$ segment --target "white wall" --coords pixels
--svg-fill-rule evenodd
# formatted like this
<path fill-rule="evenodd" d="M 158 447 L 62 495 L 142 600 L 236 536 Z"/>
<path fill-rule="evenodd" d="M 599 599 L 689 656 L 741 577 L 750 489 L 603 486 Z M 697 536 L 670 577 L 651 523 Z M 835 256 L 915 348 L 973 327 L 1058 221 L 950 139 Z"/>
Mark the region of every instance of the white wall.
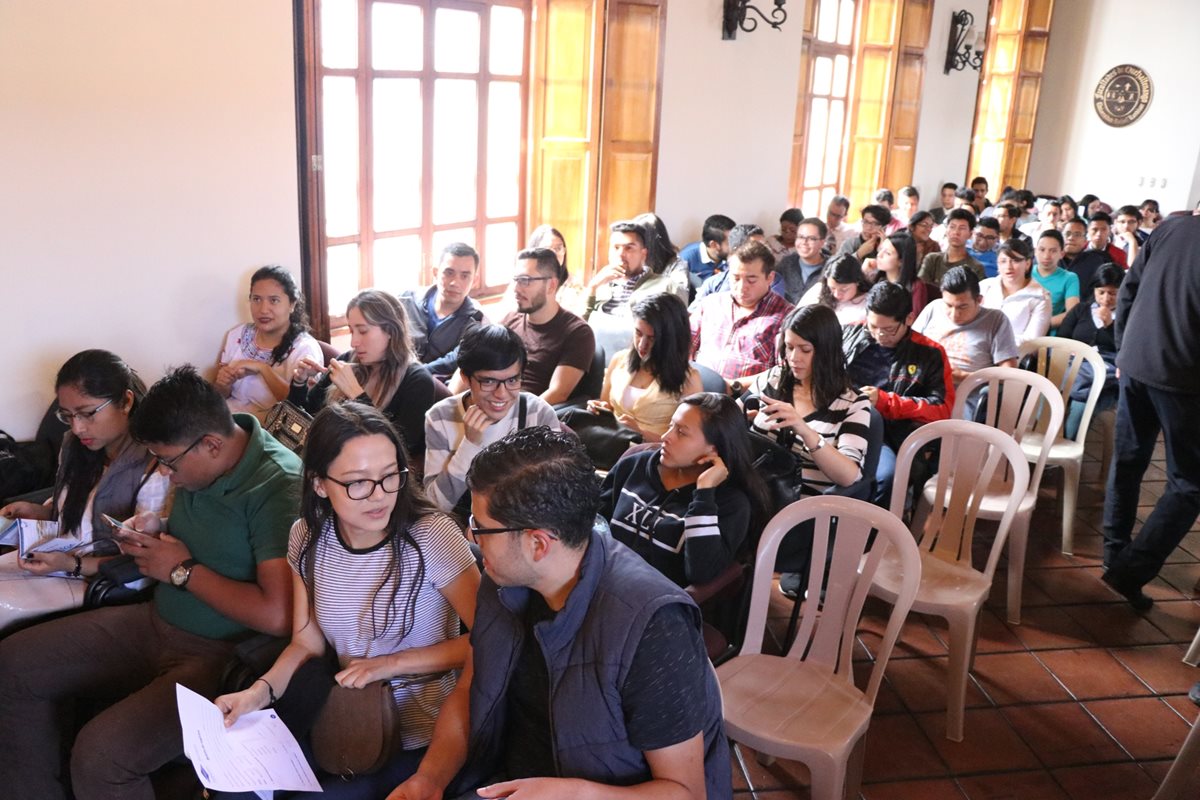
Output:
<path fill-rule="evenodd" d="M 1188 207 L 1200 196 L 1200 107 L 1195 98 L 1195 76 L 1200 69 L 1200 54 L 1193 41 L 1200 28 L 1200 4 L 1190 0 L 1160 0 L 1139 10 L 1123 0 L 1056 0 L 1046 70 L 1042 84 L 1029 182 L 1033 191 L 1076 196 L 1092 192 L 1115 207 L 1152 197 L 1158 199 L 1164 212 Z M 1106 126 L 1092 108 L 1092 94 L 1100 78 L 1112 67 L 1129 62 L 1147 71 L 1153 83 L 1154 98 L 1142 118 L 1124 129 Z"/>
<path fill-rule="evenodd" d="M 8 344 L 0 390 L 0 426 L 18 436 L 30 436 L 52 396 L 54 372 L 71 353 L 90 347 L 108 348 L 121 355 L 149 381 L 160 377 L 166 365 L 189 361 L 208 367 L 215 359 L 223 332 L 243 316 L 248 274 L 256 267 L 276 261 L 298 272 L 299 249 L 291 3 L 287 0 L 113 0 L 72 4 L 29 0 L 0 0 L 0 181 L 0 258 Z"/>
<path fill-rule="evenodd" d="M 921 195 L 921 208 L 928 208 L 937 201 L 940 186 L 947 181 L 962 185 L 971 178 L 966 176 L 980 73 L 970 68 L 943 74 L 951 17 L 956 10 L 967 10 L 974 15 L 976 30 L 986 31 L 988 0 L 935 0 L 922 93 L 913 180 Z"/>
<path fill-rule="evenodd" d="M 802 14 L 799 2 L 788 3 L 789 19 L 778 32 L 761 23 L 754 33 L 739 31 L 734 41 L 721 41 L 722 0 L 680 0 L 668 6 L 660 131 L 656 208 L 679 245 L 698 239 L 705 216 L 721 212 L 740 222 L 757 223 L 770 233 L 777 231 L 779 214 L 788 207 L 788 188 L 802 40 Z M 770 2 L 759 2 L 760 8 L 773 8 Z"/>

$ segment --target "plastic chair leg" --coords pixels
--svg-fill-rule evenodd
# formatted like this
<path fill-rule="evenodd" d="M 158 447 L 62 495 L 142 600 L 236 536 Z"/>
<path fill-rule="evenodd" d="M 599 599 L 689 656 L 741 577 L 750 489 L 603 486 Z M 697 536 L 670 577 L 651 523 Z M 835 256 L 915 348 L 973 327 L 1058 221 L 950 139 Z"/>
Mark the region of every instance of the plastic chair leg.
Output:
<path fill-rule="evenodd" d="M 1182 661 L 1192 666 L 1200 666 L 1200 629 L 1199 629 Z"/>
<path fill-rule="evenodd" d="M 949 740 L 959 742 L 963 741 L 964 725 L 965 697 L 970 663 L 972 659 L 978 615 L 978 609 L 964 610 L 947 616 L 949 631 L 949 638 L 946 735 Z"/>
<path fill-rule="evenodd" d="M 1196 777 L 1197 769 L 1200 765 L 1200 719 L 1193 725 L 1169 771 L 1151 800 L 1183 800 L 1196 797 Z"/>
<path fill-rule="evenodd" d="M 850 753 L 846 769 L 845 793 L 848 798 L 858 798 L 860 791 L 865 757 L 866 741 L 866 732 L 855 744 Z"/>
<path fill-rule="evenodd" d="M 1062 519 L 1062 544 L 1061 553 L 1069 555 L 1073 554 L 1073 527 L 1077 504 L 1081 465 L 1078 461 L 1071 461 L 1061 465 L 1062 471 L 1061 507 Z"/>
<path fill-rule="evenodd" d="M 1021 624 L 1021 607 L 1023 576 L 1024 573 L 1031 512 L 1018 512 L 1014 517 L 1009 536 L 1008 547 L 1007 620 L 1012 624 Z"/>
<path fill-rule="evenodd" d="M 753 784 L 748 771 L 741 748 L 737 742 L 730 740 L 730 744 L 743 777 L 749 789 L 754 800 L 758 800 L 757 792 Z"/>
<path fill-rule="evenodd" d="M 810 797 L 814 800 L 845 800 L 846 794 L 846 780 L 847 762 L 839 759 L 835 755 L 828 753 L 815 754 L 805 762 L 809 769 L 811 778 L 810 789 Z"/>

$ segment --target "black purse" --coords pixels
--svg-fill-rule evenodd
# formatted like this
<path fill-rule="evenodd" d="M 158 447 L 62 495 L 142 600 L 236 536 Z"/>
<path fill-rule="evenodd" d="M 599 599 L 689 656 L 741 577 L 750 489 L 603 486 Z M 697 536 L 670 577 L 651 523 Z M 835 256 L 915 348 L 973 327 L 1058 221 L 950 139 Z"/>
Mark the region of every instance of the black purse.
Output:
<path fill-rule="evenodd" d="M 558 416 L 561 422 L 572 430 L 584 445 L 592 459 L 596 468 L 604 470 L 611 469 L 618 459 L 633 445 L 643 443 L 643 438 L 641 434 L 620 424 L 611 413 L 593 414 L 586 409 L 576 407 L 560 411 Z"/>
<path fill-rule="evenodd" d="M 752 428 L 748 431 L 753 457 L 753 468 L 766 484 L 772 507 L 769 514 L 773 515 L 786 506 L 800 499 L 802 495 L 802 468 L 800 462 L 790 448 L 790 442 L 786 445 L 780 440 L 786 438 L 760 433 Z"/>
<path fill-rule="evenodd" d="M 287 400 L 283 400 L 274 405 L 268 413 L 263 423 L 263 428 L 289 449 L 298 454 L 302 451 L 313 418 L 308 412 Z"/>

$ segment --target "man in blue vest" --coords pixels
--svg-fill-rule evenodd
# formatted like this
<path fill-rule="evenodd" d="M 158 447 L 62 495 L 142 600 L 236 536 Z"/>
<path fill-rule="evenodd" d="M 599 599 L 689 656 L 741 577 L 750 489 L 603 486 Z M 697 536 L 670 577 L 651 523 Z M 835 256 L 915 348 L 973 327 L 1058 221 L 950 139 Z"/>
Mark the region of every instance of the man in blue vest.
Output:
<path fill-rule="evenodd" d="M 620 787 L 621 796 L 654 795 L 669 786 L 694 798 L 731 798 L 730 753 L 723 732 L 719 688 L 703 647 L 699 611 L 686 594 L 607 532 L 605 520 L 597 517 L 600 485 L 586 451 L 573 436 L 536 426 L 512 433 L 478 453 L 467 477 L 473 500 L 468 532 L 481 549 L 485 572 L 471 635 L 473 653 L 453 694 L 442 708 L 431 745 L 416 774 L 390 794 L 390 800 L 441 798 L 453 780 L 457 791 L 475 789 L 480 797 L 602 795 L 607 787 Z"/>

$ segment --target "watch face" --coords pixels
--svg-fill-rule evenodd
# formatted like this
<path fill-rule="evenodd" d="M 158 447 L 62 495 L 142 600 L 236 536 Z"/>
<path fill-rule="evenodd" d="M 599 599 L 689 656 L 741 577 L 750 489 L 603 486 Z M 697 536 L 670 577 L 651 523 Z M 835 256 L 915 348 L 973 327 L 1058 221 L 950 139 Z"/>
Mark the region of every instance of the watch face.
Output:
<path fill-rule="evenodd" d="M 189 572 L 187 568 L 181 565 L 178 565 L 173 568 L 170 574 L 170 581 L 175 586 L 180 586 L 185 582 Z"/>

